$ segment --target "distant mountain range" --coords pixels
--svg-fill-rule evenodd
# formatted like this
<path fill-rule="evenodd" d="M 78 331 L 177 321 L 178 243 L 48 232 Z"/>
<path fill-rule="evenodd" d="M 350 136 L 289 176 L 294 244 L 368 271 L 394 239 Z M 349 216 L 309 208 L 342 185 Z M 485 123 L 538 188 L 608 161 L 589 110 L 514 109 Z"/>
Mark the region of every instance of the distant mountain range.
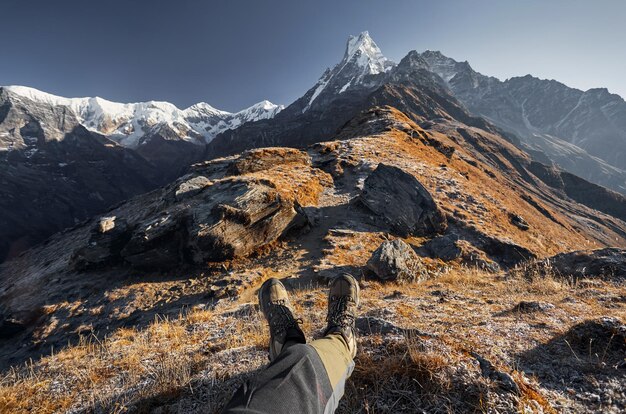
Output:
<path fill-rule="evenodd" d="M 88 98 L 66 98 L 57 96 L 24 86 L 6 86 L 4 99 L 25 102 L 25 99 L 41 105 L 52 107 L 64 107 L 74 115 L 79 123 L 89 130 L 101 134 L 125 147 L 136 148 L 145 143 L 148 138 L 163 131 L 175 134 L 177 139 L 199 144 L 207 144 L 218 134 L 228 129 L 234 129 L 244 123 L 273 117 L 284 108 L 267 101 L 262 101 L 250 107 L 235 113 L 219 110 L 206 103 L 201 102 L 182 110 L 170 103 L 154 101 L 135 103 L 122 103 L 112 102 L 98 97 Z M 5 133 L 0 141 L 1 148 L 20 148 L 25 144 L 18 133 Z M 52 137 L 59 125 L 53 123 L 42 126 Z"/>
<path fill-rule="evenodd" d="M 376 106 L 391 106 L 401 111 L 423 128 L 432 131 L 458 123 L 460 132 L 469 127 L 500 136 L 532 156 L 537 174 L 549 178 L 550 185 L 569 197 L 619 217 L 625 216 L 617 195 L 609 192 L 595 200 L 589 194 L 605 194 L 576 176 L 626 195 L 626 101 L 602 88 L 583 92 L 558 83 L 528 76 L 501 81 L 474 71 L 467 62 L 458 62 L 437 52 L 410 52 L 398 64 L 387 60 L 367 32 L 349 38 L 342 61 L 324 72 L 318 82 L 301 97 L 285 108 L 265 101 L 236 113 L 224 112 L 202 102 L 182 110 L 167 102 L 115 103 L 99 98 L 63 98 L 22 86 L 0 87 L 0 258 L 11 256 L 56 232 L 81 221 L 135 195 L 149 191 L 180 176 L 195 162 L 233 154 L 252 148 L 271 146 L 301 147 L 333 138 L 355 116 Z"/>
<path fill-rule="evenodd" d="M 437 52 L 427 51 L 420 55 L 428 69 L 439 75 L 451 91 L 472 113 L 485 118 L 502 128 L 515 134 L 521 139 L 524 149 L 528 149 L 537 158 L 544 161 L 546 156 L 564 169 L 589 180 L 626 194 L 626 103 L 620 96 L 609 93 L 607 89 L 593 89 L 583 92 L 553 80 L 543 80 L 530 76 L 516 77 L 503 81 L 483 75 L 473 70 L 467 62 L 458 62 Z"/>

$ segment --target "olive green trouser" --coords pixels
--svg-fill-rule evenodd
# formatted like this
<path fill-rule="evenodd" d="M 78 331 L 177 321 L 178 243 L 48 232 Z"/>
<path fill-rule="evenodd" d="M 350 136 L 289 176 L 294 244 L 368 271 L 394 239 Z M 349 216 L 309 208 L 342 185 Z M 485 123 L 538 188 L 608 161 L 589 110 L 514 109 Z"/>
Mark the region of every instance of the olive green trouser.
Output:
<path fill-rule="evenodd" d="M 344 393 L 346 381 L 354 369 L 354 362 L 347 343 L 340 334 L 334 333 L 307 344 L 288 342 L 283 348 L 277 358 L 273 361 L 254 378 L 241 386 L 227 405 L 223 412 L 233 414 L 259 414 L 263 413 L 290 414 L 294 413 L 309 414 L 327 414 L 334 413 Z"/>

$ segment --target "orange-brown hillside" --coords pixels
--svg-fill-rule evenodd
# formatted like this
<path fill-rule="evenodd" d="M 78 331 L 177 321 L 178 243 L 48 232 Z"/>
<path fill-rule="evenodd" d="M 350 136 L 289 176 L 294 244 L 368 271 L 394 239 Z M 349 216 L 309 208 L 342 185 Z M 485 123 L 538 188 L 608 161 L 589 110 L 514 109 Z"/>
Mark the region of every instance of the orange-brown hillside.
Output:
<path fill-rule="evenodd" d="M 87 223 L 58 235 L 0 267 L 0 301 L 13 327 L 10 340 L 0 341 L 0 364 L 5 374 L 0 387 L 0 412 L 71 412 L 92 411 L 217 412 L 236 386 L 266 362 L 267 331 L 255 304 L 255 289 L 269 277 L 285 278 L 307 332 L 317 335 L 324 325 L 326 279 L 347 270 L 359 278 L 363 288 L 363 304 L 358 322 L 360 354 L 340 412 L 594 412 L 618 412 L 625 407 L 622 333 L 626 312 L 623 290 L 625 275 L 569 277 L 544 266 L 540 272 L 526 262 L 569 251 L 612 246 L 626 248 L 626 224 L 619 219 L 575 201 L 533 173 L 539 171 L 526 155 L 497 134 L 449 120 L 419 126 L 393 107 L 375 107 L 349 122 L 334 140 L 313 145 L 305 150 L 268 148 L 198 164 L 173 184 L 136 198 Z M 432 230 L 400 235 L 390 216 L 407 194 L 394 193 L 394 182 L 386 190 L 388 211 L 377 213 L 364 200 L 363 188 L 371 188 L 371 176 L 381 165 L 388 166 L 409 184 L 414 177 L 425 189 L 445 223 Z M 382 282 L 364 269 L 367 261 L 383 241 L 401 238 L 413 248 L 430 277 L 423 282 Z M 174 260 L 174 267 L 148 266 L 152 260 Z"/>

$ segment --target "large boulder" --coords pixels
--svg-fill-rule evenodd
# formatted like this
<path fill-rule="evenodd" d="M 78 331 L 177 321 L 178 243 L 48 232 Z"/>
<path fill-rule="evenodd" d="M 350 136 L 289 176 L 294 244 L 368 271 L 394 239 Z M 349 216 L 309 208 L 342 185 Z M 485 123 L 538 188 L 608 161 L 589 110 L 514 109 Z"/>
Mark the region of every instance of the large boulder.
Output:
<path fill-rule="evenodd" d="M 371 271 L 380 279 L 384 281 L 392 280 L 395 281 L 409 281 L 422 280 L 428 277 L 428 270 L 422 263 L 419 257 L 409 245 L 400 239 L 394 239 L 396 240 L 383 242 L 373 253 L 367 263 L 367 268 Z"/>
<path fill-rule="evenodd" d="M 183 262 L 202 263 L 220 261 L 248 254 L 258 248 L 275 240 L 289 228 L 298 214 L 295 203 L 281 195 L 270 182 L 248 177 L 237 177 L 219 181 L 213 184 L 203 183 L 204 187 L 192 195 L 162 211 L 142 221 L 136 226 L 128 243 L 121 252 L 123 258 L 135 267 L 150 268 L 159 268 L 175 266 Z M 179 189 L 184 183 L 177 188 L 175 193 L 180 194 Z"/>
<path fill-rule="evenodd" d="M 428 235 L 445 231 L 447 224 L 445 216 L 439 208 L 428 191 L 415 177 L 399 168 L 379 163 L 378 167 L 366 178 L 359 200 L 364 205 L 389 227 L 392 232 L 403 237 Z"/>
<path fill-rule="evenodd" d="M 207 261 L 219 261 L 249 254 L 254 250 L 277 239 L 294 224 L 302 221 L 298 216 L 300 212 L 295 202 L 283 196 L 270 182 L 254 179 L 225 181 L 214 186 L 204 196 L 204 202 L 193 205 L 190 209 L 190 219 L 187 223 L 188 240 L 187 245 L 192 260 L 196 263 Z"/>

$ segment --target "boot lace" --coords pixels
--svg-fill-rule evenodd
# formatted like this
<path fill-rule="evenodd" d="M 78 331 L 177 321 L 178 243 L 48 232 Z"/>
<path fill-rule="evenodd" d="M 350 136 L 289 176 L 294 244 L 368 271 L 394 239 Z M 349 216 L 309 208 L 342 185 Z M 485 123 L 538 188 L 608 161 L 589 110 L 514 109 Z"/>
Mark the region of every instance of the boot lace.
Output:
<path fill-rule="evenodd" d="M 349 308 L 351 302 L 349 296 L 341 296 L 330 301 L 331 303 L 327 318 L 328 326 L 347 328 L 351 328 L 354 326 L 355 316 Z"/>
<path fill-rule="evenodd" d="M 291 311 L 286 305 L 284 300 L 278 300 L 270 303 L 269 320 L 270 329 L 272 333 L 277 334 L 284 332 L 303 323 L 302 319 L 294 317 Z"/>

